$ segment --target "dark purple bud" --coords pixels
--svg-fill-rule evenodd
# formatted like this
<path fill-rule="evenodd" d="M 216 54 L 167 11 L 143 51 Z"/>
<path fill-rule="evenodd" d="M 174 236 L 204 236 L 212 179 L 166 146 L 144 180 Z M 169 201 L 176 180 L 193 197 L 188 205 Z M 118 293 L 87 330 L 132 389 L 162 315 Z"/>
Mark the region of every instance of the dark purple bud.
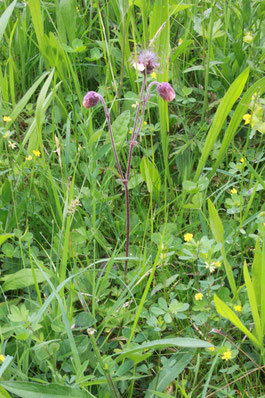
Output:
<path fill-rule="evenodd" d="M 170 84 L 166 82 L 162 82 L 157 85 L 157 91 L 160 97 L 165 100 L 165 101 L 170 102 L 175 98 L 175 93 L 173 89 Z"/>
<path fill-rule="evenodd" d="M 83 105 L 85 108 L 89 108 L 93 107 L 98 104 L 99 100 L 100 102 L 100 98 L 99 94 L 93 91 L 89 91 L 84 97 L 83 101 Z"/>

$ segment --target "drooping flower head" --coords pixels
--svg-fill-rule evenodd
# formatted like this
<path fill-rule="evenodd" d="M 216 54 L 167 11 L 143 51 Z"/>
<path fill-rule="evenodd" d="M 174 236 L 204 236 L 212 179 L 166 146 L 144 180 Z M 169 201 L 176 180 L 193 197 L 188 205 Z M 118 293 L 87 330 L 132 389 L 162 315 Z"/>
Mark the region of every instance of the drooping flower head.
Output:
<path fill-rule="evenodd" d="M 170 84 L 166 82 L 162 82 L 157 85 L 157 91 L 160 97 L 165 100 L 165 101 L 170 102 L 175 99 L 175 93 L 173 89 Z"/>
<path fill-rule="evenodd" d="M 150 50 L 143 50 L 138 54 L 137 59 L 137 63 L 135 59 L 133 59 L 131 63 L 133 67 L 141 72 L 141 73 L 146 74 L 151 74 L 155 69 L 159 67 L 158 57 L 157 54 Z"/>
<path fill-rule="evenodd" d="M 100 97 L 97 93 L 93 91 L 89 91 L 84 97 L 83 101 L 83 105 L 85 108 L 89 108 L 93 107 L 98 104 L 99 100 L 100 102 Z"/>

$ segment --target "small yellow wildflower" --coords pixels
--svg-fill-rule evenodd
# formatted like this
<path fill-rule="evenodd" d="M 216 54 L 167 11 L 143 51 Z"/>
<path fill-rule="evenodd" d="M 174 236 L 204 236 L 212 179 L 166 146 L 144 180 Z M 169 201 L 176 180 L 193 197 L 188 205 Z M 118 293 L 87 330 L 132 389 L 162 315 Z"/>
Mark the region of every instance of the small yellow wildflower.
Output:
<path fill-rule="evenodd" d="M 246 160 L 242 157 L 240 160 L 241 163 L 244 163 L 245 161 Z"/>
<path fill-rule="evenodd" d="M 240 305 L 236 305 L 235 307 L 234 305 L 234 310 L 237 312 L 241 312 L 242 310 L 242 306 Z"/>
<path fill-rule="evenodd" d="M 25 158 L 27 160 L 25 161 L 29 161 L 32 160 L 32 156 L 30 155 Z"/>
<path fill-rule="evenodd" d="M 10 122 L 12 119 L 8 116 L 3 116 L 3 121 L 6 122 Z"/>
<path fill-rule="evenodd" d="M 212 353 L 213 352 L 215 351 L 215 347 L 211 346 L 213 347 L 208 347 L 208 351 L 209 349 Z"/>
<path fill-rule="evenodd" d="M 4 138 L 7 139 L 9 137 L 10 131 L 8 131 L 4 134 Z"/>
<path fill-rule="evenodd" d="M 215 263 L 214 261 L 214 265 L 216 268 L 220 268 L 221 266 L 221 261 L 216 261 Z"/>
<path fill-rule="evenodd" d="M 146 127 L 147 123 L 145 120 L 143 123 Z"/>
<path fill-rule="evenodd" d="M 1 354 L 0 357 L 0 361 L 3 362 L 4 362 L 5 358 L 5 356 Z"/>
<path fill-rule="evenodd" d="M 179 46 L 183 43 L 183 39 L 181 37 L 178 41 L 178 46 Z"/>
<path fill-rule="evenodd" d="M 245 125 L 249 124 L 251 120 L 251 114 L 245 114 L 243 117 L 244 122 L 245 120 Z"/>
<path fill-rule="evenodd" d="M 188 242 L 192 240 L 193 238 L 193 234 L 189 233 L 185 233 L 187 234 L 184 234 L 184 241 Z"/>
<path fill-rule="evenodd" d="M 39 150 L 34 150 L 32 151 L 33 153 L 36 157 L 40 157 L 41 154 Z"/>
<path fill-rule="evenodd" d="M 129 134 L 132 134 L 134 132 L 131 130 L 129 130 Z"/>
<path fill-rule="evenodd" d="M 232 194 L 237 194 L 237 190 L 234 188 L 229 192 Z"/>
<path fill-rule="evenodd" d="M 254 39 L 252 32 L 248 31 L 248 33 L 247 31 L 243 38 L 243 41 L 248 44 L 250 44 Z"/>
<path fill-rule="evenodd" d="M 11 142 L 9 139 L 8 144 L 8 145 L 11 149 L 15 149 L 16 148 L 16 144 Z"/>
<path fill-rule="evenodd" d="M 157 75 L 156 72 L 152 72 L 151 75 L 152 79 L 156 79 Z"/>
<path fill-rule="evenodd" d="M 202 301 L 203 298 L 203 294 L 201 293 L 196 293 L 195 296 L 195 300 L 198 301 Z"/>
<path fill-rule="evenodd" d="M 232 358 L 232 354 L 230 350 L 229 350 L 225 352 L 224 351 L 222 358 L 222 359 L 227 361 Z"/>

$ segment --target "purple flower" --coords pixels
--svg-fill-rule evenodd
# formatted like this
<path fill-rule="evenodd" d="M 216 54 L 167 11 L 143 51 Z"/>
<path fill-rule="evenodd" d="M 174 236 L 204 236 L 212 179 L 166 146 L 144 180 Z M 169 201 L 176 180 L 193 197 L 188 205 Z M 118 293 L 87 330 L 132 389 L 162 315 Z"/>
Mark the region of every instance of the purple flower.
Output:
<path fill-rule="evenodd" d="M 157 56 L 153 51 L 149 50 L 143 50 L 137 57 L 137 64 L 133 59 L 131 63 L 135 69 L 139 70 L 142 73 L 150 74 L 158 67 L 159 67 L 158 57 Z"/>
<path fill-rule="evenodd" d="M 86 108 L 90 108 L 96 105 L 100 101 L 100 97 L 97 93 L 93 91 L 89 91 L 84 97 L 83 102 L 83 106 Z"/>
<path fill-rule="evenodd" d="M 173 89 L 170 84 L 166 82 L 162 82 L 157 85 L 157 91 L 160 97 L 165 100 L 165 101 L 170 102 L 175 98 L 175 93 Z"/>

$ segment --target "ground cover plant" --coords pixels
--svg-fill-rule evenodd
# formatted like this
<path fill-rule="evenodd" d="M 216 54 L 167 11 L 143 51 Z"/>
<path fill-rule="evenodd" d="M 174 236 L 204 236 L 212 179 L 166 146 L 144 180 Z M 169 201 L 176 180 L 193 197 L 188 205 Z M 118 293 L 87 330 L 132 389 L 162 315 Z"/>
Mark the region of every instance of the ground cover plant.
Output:
<path fill-rule="evenodd" d="M 265 397 L 265 369 L 264 337 L 265 331 L 265 273 L 264 142 L 265 124 L 264 29 L 265 3 L 259 0 L 192 0 L 184 2 L 173 0 L 96 1 L 48 0 L 2 0 L 0 4 L 0 335 L 0 397 L 172 397 Z M 150 53 L 155 63 L 150 70 Z"/>

